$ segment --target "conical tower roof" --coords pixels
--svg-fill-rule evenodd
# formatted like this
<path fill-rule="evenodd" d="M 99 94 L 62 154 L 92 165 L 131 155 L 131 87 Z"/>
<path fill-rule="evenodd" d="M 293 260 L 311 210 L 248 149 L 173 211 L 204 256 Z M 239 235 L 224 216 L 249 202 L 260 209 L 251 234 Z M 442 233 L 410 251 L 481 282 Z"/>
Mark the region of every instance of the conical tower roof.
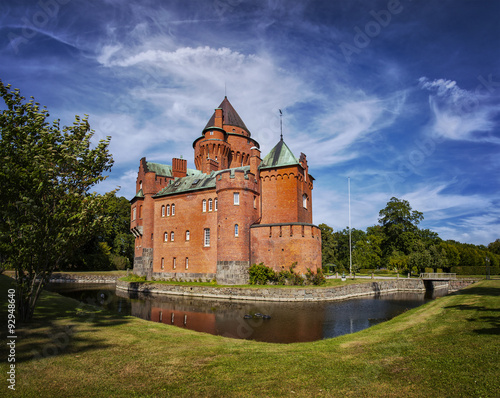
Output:
<path fill-rule="evenodd" d="M 231 125 L 236 127 L 240 127 L 250 134 L 249 130 L 245 125 L 241 118 L 233 107 L 229 101 L 226 96 L 218 108 L 222 109 L 223 113 L 223 125 Z M 205 130 L 215 125 L 215 111 L 204 129 Z"/>
<path fill-rule="evenodd" d="M 292 152 L 285 143 L 282 138 L 277 145 L 267 154 L 260 164 L 260 168 L 273 167 L 285 166 L 290 165 L 300 164 L 299 160 L 294 156 Z"/>

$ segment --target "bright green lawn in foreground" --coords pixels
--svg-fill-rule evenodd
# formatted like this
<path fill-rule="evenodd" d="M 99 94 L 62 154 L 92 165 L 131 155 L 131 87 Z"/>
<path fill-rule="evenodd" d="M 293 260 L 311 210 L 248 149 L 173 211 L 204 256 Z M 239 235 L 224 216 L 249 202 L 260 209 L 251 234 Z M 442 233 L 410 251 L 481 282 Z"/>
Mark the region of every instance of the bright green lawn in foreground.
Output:
<path fill-rule="evenodd" d="M 456 294 L 440 298 L 386 322 L 354 334 L 312 343 L 274 344 L 229 339 L 200 333 L 130 317 L 123 317 L 99 311 L 53 293 L 45 293 L 31 323 L 23 329 L 19 328 L 16 350 L 16 396 L 28 397 L 159 397 L 163 396 L 208 397 L 263 397 L 274 396 L 297 397 L 325 396 L 342 397 L 498 397 L 500 368 L 500 281 L 482 281 Z M 0 275 L 0 297 L 7 297 L 9 278 Z M 6 375 L 6 345 L 1 345 L 1 374 Z M 0 396 L 11 396 L 4 377 L 0 389 Z M 6 319 L 5 302 L 2 298 L 2 325 Z"/>

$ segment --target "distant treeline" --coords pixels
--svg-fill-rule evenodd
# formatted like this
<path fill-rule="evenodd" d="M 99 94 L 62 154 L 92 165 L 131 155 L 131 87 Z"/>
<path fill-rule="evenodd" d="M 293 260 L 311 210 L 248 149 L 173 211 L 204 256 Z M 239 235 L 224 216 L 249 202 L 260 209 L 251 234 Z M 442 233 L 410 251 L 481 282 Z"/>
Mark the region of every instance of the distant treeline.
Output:
<path fill-rule="evenodd" d="M 423 213 L 412 210 L 408 201 L 392 198 L 384 209 L 379 212 L 379 224 L 369 227 L 364 231 L 351 228 L 352 257 L 352 269 L 356 272 L 362 269 L 383 269 L 396 270 L 403 273 L 411 272 L 415 274 L 431 270 L 456 273 L 460 275 L 485 275 L 489 271 L 491 275 L 500 275 L 500 238 L 486 246 L 460 243 L 452 240 L 443 241 L 438 234 L 427 229 L 421 229 L 417 226 L 423 218 Z M 337 232 L 326 224 L 319 224 L 322 234 L 322 249 L 323 267 L 332 268 L 337 272 L 349 272 L 349 228 Z"/>

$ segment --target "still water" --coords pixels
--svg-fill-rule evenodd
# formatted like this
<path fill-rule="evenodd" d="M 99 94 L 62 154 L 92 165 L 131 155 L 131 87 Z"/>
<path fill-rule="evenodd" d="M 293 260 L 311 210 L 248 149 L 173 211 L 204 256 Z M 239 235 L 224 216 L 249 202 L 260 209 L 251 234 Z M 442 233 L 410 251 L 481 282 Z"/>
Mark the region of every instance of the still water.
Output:
<path fill-rule="evenodd" d="M 115 291 L 115 285 L 63 283 L 50 284 L 49 289 L 82 302 L 96 305 L 120 314 L 138 317 L 151 321 L 227 337 L 277 343 L 305 342 L 325 339 L 359 331 L 381 322 L 388 320 L 408 310 L 447 293 L 446 289 L 436 291 L 432 294 L 402 292 L 330 302 L 304 303 L 229 301 L 159 295 L 130 294 L 126 292 Z M 246 320 L 244 315 L 269 314 L 270 320 L 255 316 Z"/>

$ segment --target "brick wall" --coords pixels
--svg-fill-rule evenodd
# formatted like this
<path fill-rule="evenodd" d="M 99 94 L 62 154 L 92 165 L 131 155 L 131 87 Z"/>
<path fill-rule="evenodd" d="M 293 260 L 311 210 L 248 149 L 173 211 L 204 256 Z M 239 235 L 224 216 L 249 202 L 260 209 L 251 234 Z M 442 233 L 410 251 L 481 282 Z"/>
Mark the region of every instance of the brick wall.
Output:
<path fill-rule="evenodd" d="M 289 268 L 293 263 L 297 262 L 296 271 L 301 274 L 305 274 L 308 268 L 314 271 L 321 267 L 321 233 L 318 227 L 310 224 L 284 224 L 260 225 L 254 225 L 251 229 L 251 246 L 252 244 L 251 263 L 254 264 L 263 263 L 267 266 L 272 268 L 276 271 Z"/>

